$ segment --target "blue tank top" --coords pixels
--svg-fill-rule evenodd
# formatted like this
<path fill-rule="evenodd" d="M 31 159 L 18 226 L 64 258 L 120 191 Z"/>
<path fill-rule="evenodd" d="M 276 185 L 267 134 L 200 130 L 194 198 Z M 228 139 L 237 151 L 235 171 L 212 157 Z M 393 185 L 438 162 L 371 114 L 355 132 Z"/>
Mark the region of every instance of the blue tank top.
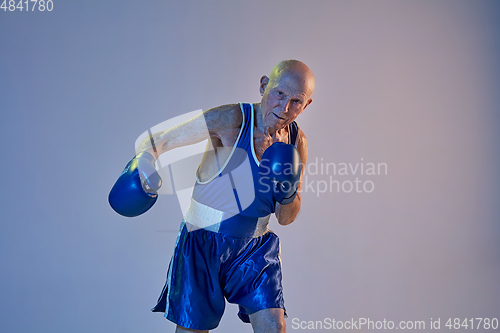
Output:
<path fill-rule="evenodd" d="M 218 173 L 206 181 L 202 182 L 198 179 L 194 187 L 191 206 L 186 217 L 186 221 L 193 220 L 204 220 L 208 222 L 204 228 L 236 237 L 249 237 L 257 235 L 266 230 L 270 214 L 274 213 L 276 202 L 273 197 L 273 183 L 268 179 L 259 175 L 259 162 L 255 154 L 253 137 L 254 119 L 254 110 L 252 104 L 242 103 L 240 107 L 243 118 L 241 127 L 235 144 L 226 162 L 219 169 Z M 297 145 L 298 125 L 294 122 L 289 125 L 289 144 Z"/>

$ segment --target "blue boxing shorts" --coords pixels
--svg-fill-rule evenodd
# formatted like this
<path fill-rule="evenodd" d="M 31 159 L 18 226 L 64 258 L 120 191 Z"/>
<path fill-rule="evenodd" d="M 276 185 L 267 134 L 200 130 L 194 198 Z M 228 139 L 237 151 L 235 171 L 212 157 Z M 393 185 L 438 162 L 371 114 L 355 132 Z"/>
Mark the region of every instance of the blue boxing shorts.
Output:
<path fill-rule="evenodd" d="M 236 238 L 221 233 L 200 229 L 188 232 L 188 227 L 183 220 L 172 258 L 169 265 L 166 283 L 156 305 L 151 311 L 156 312 L 165 312 L 165 318 L 183 327 L 200 330 L 210 330 L 217 327 L 222 317 L 225 307 L 225 301 L 239 305 L 239 317 L 243 322 L 250 323 L 249 315 L 266 308 L 284 308 L 279 239 L 277 235 L 270 231 L 259 237 L 251 238 Z"/>

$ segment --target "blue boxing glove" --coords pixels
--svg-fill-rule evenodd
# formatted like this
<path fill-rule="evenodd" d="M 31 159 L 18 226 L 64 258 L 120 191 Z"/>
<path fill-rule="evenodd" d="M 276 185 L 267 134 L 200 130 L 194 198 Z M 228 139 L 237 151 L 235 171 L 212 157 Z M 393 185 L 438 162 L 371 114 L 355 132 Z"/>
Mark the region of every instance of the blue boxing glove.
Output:
<path fill-rule="evenodd" d="M 141 215 L 150 209 L 155 203 L 158 196 L 157 191 L 161 186 L 162 180 L 155 168 L 155 160 L 153 156 L 146 152 L 141 152 L 134 157 L 127 165 L 111 190 L 108 199 L 109 203 L 116 212 L 127 217 L 133 217 Z"/>
<path fill-rule="evenodd" d="M 274 197 L 276 201 L 283 205 L 293 202 L 297 193 L 297 188 L 300 180 L 301 172 L 301 165 L 300 156 L 297 149 L 293 145 L 280 142 L 276 142 L 266 149 L 261 159 L 259 169 L 261 176 L 270 178 L 274 184 Z"/>

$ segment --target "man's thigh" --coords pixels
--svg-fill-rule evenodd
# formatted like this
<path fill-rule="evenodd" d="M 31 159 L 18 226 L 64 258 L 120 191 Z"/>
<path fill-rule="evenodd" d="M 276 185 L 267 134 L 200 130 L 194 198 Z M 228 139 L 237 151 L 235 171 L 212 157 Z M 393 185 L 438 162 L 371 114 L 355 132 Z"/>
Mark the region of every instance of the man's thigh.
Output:
<path fill-rule="evenodd" d="M 253 329 L 255 333 L 267 332 L 271 333 L 281 333 L 286 332 L 286 324 L 284 318 L 284 310 L 280 308 L 268 308 L 256 312 L 250 315 L 249 316 Z"/>

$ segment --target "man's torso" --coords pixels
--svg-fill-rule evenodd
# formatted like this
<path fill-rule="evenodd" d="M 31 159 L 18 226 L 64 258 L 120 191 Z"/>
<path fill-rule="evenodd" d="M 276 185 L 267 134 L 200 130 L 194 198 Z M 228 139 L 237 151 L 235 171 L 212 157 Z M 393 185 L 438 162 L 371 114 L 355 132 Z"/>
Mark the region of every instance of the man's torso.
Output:
<path fill-rule="evenodd" d="M 205 181 L 213 177 L 220 169 L 224 164 L 230 155 L 233 147 L 237 144 L 237 140 L 243 125 L 243 115 L 238 104 L 226 105 L 220 112 L 229 116 L 219 118 L 223 123 L 222 128 L 215 131 L 210 131 L 210 138 L 203 158 L 198 170 L 198 177 L 200 181 Z M 255 155 L 260 162 L 262 155 L 267 148 L 275 142 L 282 142 L 289 143 L 289 131 L 287 126 L 276 132 L 275 136 L 270 136 L 257 127 L 257 117 L 259 116 L 256 108 L 253 108 L 254 112 L 253 135 L 253 145 Z"/>

